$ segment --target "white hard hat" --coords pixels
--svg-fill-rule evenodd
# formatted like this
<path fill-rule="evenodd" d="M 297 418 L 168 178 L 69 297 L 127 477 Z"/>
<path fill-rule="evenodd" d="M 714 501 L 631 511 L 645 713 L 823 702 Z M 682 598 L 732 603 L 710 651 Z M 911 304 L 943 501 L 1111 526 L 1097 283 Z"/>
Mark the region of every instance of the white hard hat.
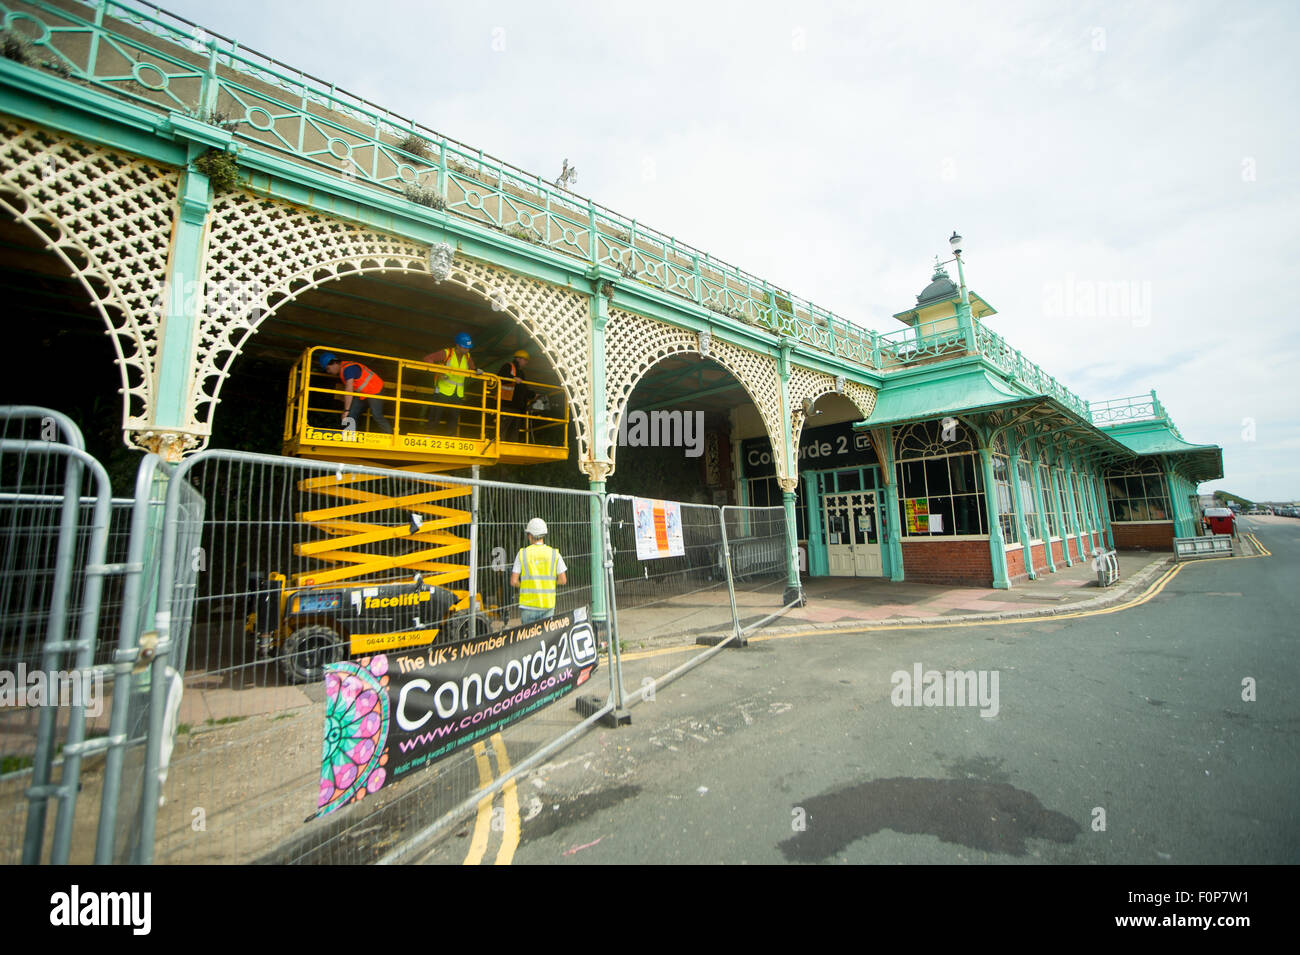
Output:
<path fill-rule="evenodd" d="M 547 535 L 548 531 L 546 522 L 540 518 L 532 518 L 526 526 L 526 532 L 530 535 L 536 537 L 543 537 Z"/>

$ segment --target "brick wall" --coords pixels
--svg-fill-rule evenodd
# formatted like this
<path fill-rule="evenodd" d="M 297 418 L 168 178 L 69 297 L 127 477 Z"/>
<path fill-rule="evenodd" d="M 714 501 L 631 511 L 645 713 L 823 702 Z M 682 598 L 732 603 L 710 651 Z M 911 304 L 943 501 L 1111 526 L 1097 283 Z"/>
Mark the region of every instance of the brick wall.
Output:
<path fill-rule="evenodd" d="M 1008 579 L 1012 582 L 1028 578 L 1025 568 L 1024 554 L 1023 547 L 1006 551 L 1007 567 Z"/>
<path fill-rule="evenodd" d="M 1031 545 L 1033 565 L 1035 572 L 1040 575 L 1048 572 L 1045 545 L 1040 543 L 1040 544 Z"/>
<path fill-rule="evenodd" d="M 1172 522 L 1134 524 L 1116 523 L 1112 525 L 1116 549 L 1138 549 L 1171 551 L 1173 547 L 1174 527 Z"/>
<path fill-rule="evenodd" d="M 905 580 L 914 582 L 944 584 L 967 584 L 991 588 L 993 578 L 991 557 L 988 540 L 941 541 L 910 541 L 905 539 L 901 542 Z"/>
<path fill-rule="evenodd" d="M 1066 563 L 1064 553 L 1062 547 L 1062 540 L 1051 541 L 1053 560 L 1058 569 Z"/>

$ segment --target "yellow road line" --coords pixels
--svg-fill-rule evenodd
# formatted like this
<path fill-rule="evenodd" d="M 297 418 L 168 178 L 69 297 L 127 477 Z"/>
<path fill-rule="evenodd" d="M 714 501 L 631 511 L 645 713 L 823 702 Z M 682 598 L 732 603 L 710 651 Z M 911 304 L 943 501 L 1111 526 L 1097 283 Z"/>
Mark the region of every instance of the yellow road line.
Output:
<path fill-rule="evenodd" d="M 486 850 L 490 829 L 490 823 L 493 798 L 489 796 L 482 799 L 478 804 L 474 832 L 469 851 L 464 861 L 464 865 L 479 865 Z M 487 786 L 492 780 L 491 768 L 485 745 L 481 740 L 472 744 L 477 766 L 480 786 Z"/>
<path fill-rule="evenodd" d="M 495 860 L 495 865 L 510 865 L 520 839 L 520 825 L 519 806 L 515 780 L 509 780 L 502 789 L 502 795 L 505 813 L 502 841 Z M 498 776 L 508 774 L 511 768 L 503 738 L 499 732 L 491 737 L 496 757 Z"/>

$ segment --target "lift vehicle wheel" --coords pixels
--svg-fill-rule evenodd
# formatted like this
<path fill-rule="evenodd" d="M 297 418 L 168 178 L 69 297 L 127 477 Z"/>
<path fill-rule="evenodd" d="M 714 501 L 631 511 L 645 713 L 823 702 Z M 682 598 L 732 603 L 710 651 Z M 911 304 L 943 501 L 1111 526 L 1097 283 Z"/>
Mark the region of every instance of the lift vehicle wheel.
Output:
<path fill-rule="evenodd" d="M 313 625 L 294 630 L 284 642 L 279 663 L 284 674 L 295 683 L 308 683 L 322 680 L 324 666 L 340 661 L 345 657 L 344 643 L 337 631 L 325 625 Z"/>
<path fill-rule="evenodd" d="M 469 610 L 462 610 L 449 617 L 444 631 L 449 641 L 457 641 L 468 639 L 471 634 L 471 619 L 474 618 L 474 635 L 480 638 L 499 632 L 502 628 L 500 621 L 488 614 L 481 611 L 473 615 Z"/>

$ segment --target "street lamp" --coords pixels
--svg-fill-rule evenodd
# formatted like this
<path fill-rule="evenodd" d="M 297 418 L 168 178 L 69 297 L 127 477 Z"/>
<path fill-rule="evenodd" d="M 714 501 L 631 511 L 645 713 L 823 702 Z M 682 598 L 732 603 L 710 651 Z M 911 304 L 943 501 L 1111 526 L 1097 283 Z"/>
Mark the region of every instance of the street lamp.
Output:
<path fill-rule="evenodd" d="M 961 257 L 963 238 L 955 230 L 949 240 L 950 245 L 952 249 L 958 266 L 960 298 L 963 307 L 969 311 L 969 300 L 964 275 L 964 270 Z"/>
<path fill-rule="evenodd" d="M 961 256 L 964 239 L 954 230 L 949 240 L 959 272 L 959 304 L 956 309 L 958 324 L 965 334 L 967 351 L 973 354 L 977 349 L 977 339 L 971 312 L 968 292 L 964 277 L 964 269 Z"/>

